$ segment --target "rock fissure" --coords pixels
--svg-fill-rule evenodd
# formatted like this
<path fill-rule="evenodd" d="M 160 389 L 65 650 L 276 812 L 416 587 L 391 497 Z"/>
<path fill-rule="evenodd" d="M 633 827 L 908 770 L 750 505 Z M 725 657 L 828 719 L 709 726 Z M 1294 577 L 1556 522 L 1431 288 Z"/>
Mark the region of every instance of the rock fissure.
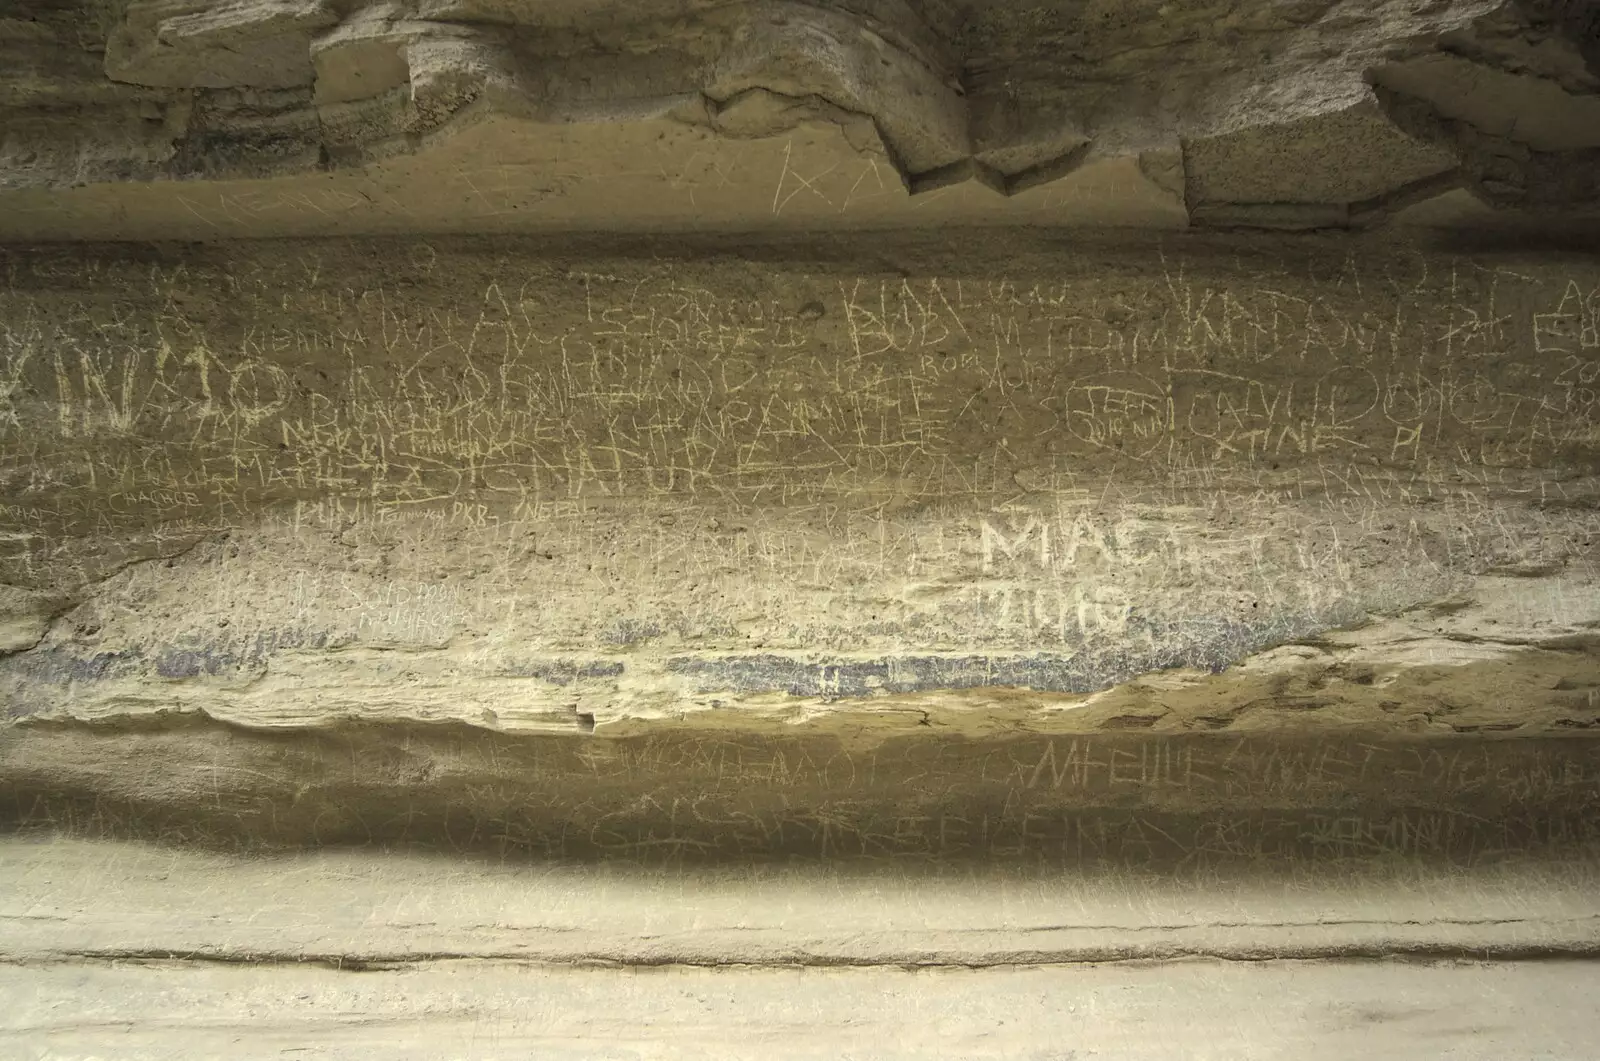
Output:
<path fill-rule="evenodd" d="M 0 965 L 21 964 L 30 967 L 84 964 L 126 964 L 176 963 L 183 965 L 315 966 L 353 974 L 401 971 L 434 965 L 514 963 L 534 968 L 567 969 L 677 969 L 716 968 L 731 971 L 773 969 L 826 969 L 980 970 L 1210 961 L 1251 963 L 1301 961 L 1361 962 L 1540 961 L 1586 961 L 1600 957 L 1600 940 L 1580 944 L 1559 945 L 1498 942 L 1482 945 L 1423 942 L 1370 943 L 1358 942 L 1269 949 L 1263 947 L 1159 945 L 1126 948 L 1086 948 L 1081 952 L 1000 953 L 984 957 L 942 958 L 910 954 L 892 955 L 868 960 L 819 954 L 788 954 L 761 960 L 670 955 L 586 954 L 563 959 L 545 955 L 532 960 L 525 952 L 486 953 L 342 954 L 156 950 L 67 952 L 14 958 L 0 953 Z M 1251 925 L 1264 930 L 1308 927 L 1304 925 Z"/>

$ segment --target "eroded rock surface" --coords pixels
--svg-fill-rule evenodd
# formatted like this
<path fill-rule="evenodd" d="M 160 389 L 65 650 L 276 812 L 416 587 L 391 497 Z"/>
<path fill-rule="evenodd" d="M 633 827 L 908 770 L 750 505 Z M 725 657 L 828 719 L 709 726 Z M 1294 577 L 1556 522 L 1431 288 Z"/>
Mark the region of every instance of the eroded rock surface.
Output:
<path fill-rule="evenodd" d="M 1584 0 L 818 0 L 0 0 L 0 970 L 17 1002 L 0 1015 L 0 1051 L 52 1057 L 377 1056 L 1067 1056 L 1378 1056 L 1591 1057 L 1588 990 L 1600 925 L 1600 13 Z"/>
<path fill-rule="evenodd" d="M 0 662 L 18 820 L 188 821 L 196 834 L 287 843 L 356 838 L 394 797 L 417 801 L 406 829 L 480 832 L 457 815 L 521 823 L 524 848 L 589 856 L 682 826 L 687 848 L 729 854 L 802 841 L 863 855 L 904 808 L 986 822 L 960 848 L 980 855 L 1016 813 L 1177 814 L 1176 837 L 1210 829 L 1193 815 L 1273 812 L 1285 851 L 1320 833 L 1296 815 L 1429 813 L 1452 809 L 1452 852 L 1495 847 L 1504 829 L 1589 836 L 1600 720 L 1594 463 L 1600 358 L 1600 266 L 1593 256 L 1310 237 L 981 238 L 772 245 L 756 258 L 743 242 L 472 241 L 11 248 L 2 259 L 5 655 Z M 237 803 L 208 826 L 194 793 L 222 776 Z M 794 815 L 786 840 L 757 841 L 729 823 Z M 348 779 L 326 773 L 332 746 L 348 746 Z"/>
<path fill-rule="evenodd" d="M 960 220 L 1066 225 L 1351 227 L 1402 219 L 1456 225 L 1594 214 L 1600 205 L 1600 33 L 1588 5 L 1547 0 L 1303 0 L 1266 4 L 1209 0 L 1012 4 L 893 0 L 529 4 L 466 0 L 330 4 L 317 0 L 17 0 L 0 19 L 0 238 L 145 238 L 570 228 L 844 228 Z"/>

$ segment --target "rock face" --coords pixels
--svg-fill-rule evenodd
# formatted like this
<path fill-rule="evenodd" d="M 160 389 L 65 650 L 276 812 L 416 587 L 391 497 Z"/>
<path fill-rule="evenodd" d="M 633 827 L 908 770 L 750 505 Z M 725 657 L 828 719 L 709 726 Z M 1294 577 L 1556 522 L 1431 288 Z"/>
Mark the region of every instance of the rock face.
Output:
<path fill-rule="evenodd" d="M 949 221 L 1146 226 L 1363 227 L 1390 222 L 1526 224 L 1600 209 L 1600 33 L 1588 3 L 1372 0 L 1057 2 L 1026 5 L 894 0 L 531 4 L 483 0 L 328 4 L 318 0 L 84 0 L 16 0 L 0 20 L 0 238 L 195 238 L 576 228 L 847 228 Z"/>
<path fill-rule="evenodd" d="M 829 3 L 195 0 L 17 1 L 0 10 L 0 895 L 0 960 L 49 968 L 0 1019 L 0 1054 L 216 1056 L 212 1038 L 104 1041 L 103 1024 L 281 994 L 384 1020 L 413 997 L 431 1022 L 418 1056 L 445 1056 L 467 1011 L 530 1051 L 567 1049 L 575 1026 L 638 1045 L 592 1015 L 517 1015 L 518 978 L 539 975 L 554 1008 L 620 992 L 694 1053 L 677 990 L 589 977 L 582 965 L 872 966 L 873 989 L 982 1008 L 998 986 L 908 987 L 906 966 L 1011 967 L 1175 958 L 1212 964 L 1128 975 L 1128 990 L 1178 990 L 1206 1012 L 1233 963 L 1400 957 L 1574 961 L 1429 973 L 1385 1003 L 1341 966 L 1293 966 L 1346 1010 L 1298 1015 L 1306 1035 L 1213 1029 L 1231 1056 L 1311 1055 L 1308 1042 L 1414 1057 L 1423 1025 L 1504 1058 L 1532 1039 L 1461 1029 L 1495 976 L 1530 1012 L 1582 994 L 1600 931 L 1600 19 L 1582 2 Z M 960 1056 L 1061 1056 L 1056 1031 L 990 1033 L 956 1022 Z M 1540 1017 L 1545 1055 L 1588 1057 L 1589 1011 Z M 276 1044 L 293 1016 L 278 1003 L 238 1002 L 239 1039 Z M 1120 1014 L 1076 969 L 1005 972 Z M 750 970 L 700 975 L 684 991 L 774 993 Z M 1126 1038 L 1124 1014 L 1083 1033 L 1112 1052 L 1173 1056 Z M 130 999 L 57 1023 L 75 982 Z M 342 969 L 393 970 L 371 994 L 345 993 Z M 872 1053 L 878 1030 L 794 1056 Z M 337 1021 L 315 1031 L 325 1056 L 354 1056 Z M 805 999 L 850 993 L 816 968 Z M 920 1017 L 903 1055 L 937 1052 Z M 197 974 L 192 957 L 262 968 Z"/>
<path fill-rule="evenodd" d="M 1595 556 L 1600 267 L 1593 256 L 1280 237 L 1026 238 L 936 240 L 769 245 L 755 261 L 743 241 L 527 244 L 501 241 L 17 248 L 4 253 L 7 639 L 0 681 L 17 728 L 7 768 L 30 797 L 58 786 L 65 806 L 106 795 L 195 818 L 193 762 L 233 762 L 235 838 L 296 843 L 362 832 L 397 788 L 423 802 L 403 831 L 450 831 L 455 815 L 525 815 L 528 846 L 595 855 L 600 819 L 623 845 L 645 842 L 690 799 L 683 853 L 757 843 L 730 820 L 833 806 L 831 832 L 762 842 L 868 854 L 878 816 L 958 814 L 1009 806 L 1304 814 L 1388 799 L 1422 812 L 1443 795 L 1408 757 L 1470 747 L 1488 757 L 1449 799 L 1496 801 L 1535 748 L 1556 780 L 1517 801 L 1592 832 L 1593 732 L 1600 723 Z M 321 748 L 331 738 L 371 763 L 330 790 Z M 986 851 L 974 833 L 949 850 Z"/>

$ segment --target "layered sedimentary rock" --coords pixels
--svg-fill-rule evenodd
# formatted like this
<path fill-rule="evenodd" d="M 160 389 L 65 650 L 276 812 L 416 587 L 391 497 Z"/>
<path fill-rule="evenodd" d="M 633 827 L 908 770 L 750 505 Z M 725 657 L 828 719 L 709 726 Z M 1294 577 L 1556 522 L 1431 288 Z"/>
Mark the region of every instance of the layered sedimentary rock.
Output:
<path fill-rule="evenodd" d="M 911 853 L 930 858 L 1095 850 L 1097 859 L 1185 857 L 1243 813 L 1256 851 L 1335 852 L 1348 842 L 1459 853 L 1590 837 L 1597 721 L 1594 465 L 1600 273 L 1593 256 L 1284 239 L 1020 239 L 878 242 L 870 259 L 827 243 L 775 245 L 757 261 L 735 244 L 308 243 L 202 248 L 38 247 L 5 251 L 6 520 L 8 771 L 20 821 L 98 818 L 109 831 L 187 829 L 227 844 L 418 840 L 579 857 Z M 1158 844 L 1142 829 L 1165 814 L 1173 825 Z"/>
<path fill-rule="evenodd" d="M 1060 1054 L 1066 1012 L 1076 1047 L 1153 1057 L 1353 1050 L 1398 1057 L 1438 1048 L 1584 1057 L 1593 1017 L 1579 1005 L 1600 940 L 1594 467 L 1600 266 L 1592 252 L 1363 237 L 966 233 L 863 241 L 411 239 L 175 245 L 14 245 L 0 252 L 0 426 L 5 646 L 0 661 L 0 947 L 9 997 L 0 1043 L 17 1054 L 166 1057 L 295 1050 L 329 1056 L 681 1055 L 742 1038 L 744 1056 Z M 1182 1042 L 1136 1000 L 1193 1008 Z M 1250 1017 L 1216 1017 L 1219 993 L 1256 1000 Z"/>
<path fill-rule="evenodd" d="M 640 5 L 447 2 L 324 3 L 319 0 L 115 0 L 99 3 L 26 0 L 0 18 L 0 238 L 157 238 L 639 227 L 842 228 L 956 221 L 1147 226 L 1364 227 L 1396 220 L 1455 225 L 1590 216 L 1600 207 L 1600 45 L 1590 4 L 1539 0 L 1217 2 L 993 4 L 670 0 Z"/>
<path fill-rule="evenodd" d="M 669 2 L 18 0 L 0 8 L 0 981 L 0 1053 L 33 1056 L 583 1056 L 715 1054 L 736 1036 L 748 1056 L 1347 1055 L 1588 1056 L 1594 1016 L 1579 1005 L 1600 940 L 1600 464 L 1600 25 L 1588 3 L 1531 0 L 1094 3 Z M 1175 1000 L 1203 1045 L 1176 1041 L 1133 998 Z"/>

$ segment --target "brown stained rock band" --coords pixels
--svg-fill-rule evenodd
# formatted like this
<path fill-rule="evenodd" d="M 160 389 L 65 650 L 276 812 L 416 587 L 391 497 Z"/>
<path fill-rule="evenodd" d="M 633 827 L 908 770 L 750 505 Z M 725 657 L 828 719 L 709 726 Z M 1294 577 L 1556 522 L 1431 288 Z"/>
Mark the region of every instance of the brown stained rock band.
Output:
<path fill-rule="evenodd" d="M 774 859 L 953 865 L 972 860 L 1106 871 L 1239 866 L 1294 872 L 1330 859 L 1484 864 L 1527 855 L 1573 858 L 1600 843 L 1600 750 L 1583 739 L 1167 738 L 1026 738 L 980 741 L 918 736 L 855 749 L 836 739 L 671 735 L 619 739 L 506 737 L 459 727 L 349 726 L 317 733 L 249 732 L 196 723 L 138 730 L 29 726 L 10 751 L 2 812 L 8 829 L 200 844 L 230 851 L 330 846 L 661 864 Z M 114 780 L 95 767 L 74 771 L 57 753 L 68 747 L 96 764 L 126 756 L 129 768 Z"/>

